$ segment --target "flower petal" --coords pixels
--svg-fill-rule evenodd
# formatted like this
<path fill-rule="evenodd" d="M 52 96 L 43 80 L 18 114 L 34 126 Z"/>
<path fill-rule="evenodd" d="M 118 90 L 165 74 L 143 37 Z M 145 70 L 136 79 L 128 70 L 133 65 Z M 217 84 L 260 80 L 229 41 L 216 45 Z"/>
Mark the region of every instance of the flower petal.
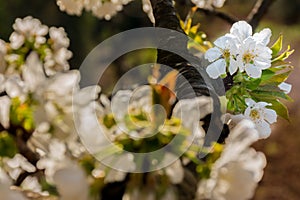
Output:
<path fill-rule="evenodd" d="M 253 36 L 253 37 L 255 41 L 264 45 L 266 45 L 270 42 L 270 38 L 272 34 L 270 29 L 268 28 L 266 28 L 264 29 L 258 33 L 255 33 Z"/>
<path fill-rule="evenodd" d="M 7 96 L 4 96 L 0 97 L 0 123 L 4 128 L 8 128 L 9 126 L 9 117 L 11 101 L 10 100 Z"/>
<path fill-rule="evenodd" d="M 264 114 L 264 119 L 266 120 L 271 124 L 277 121 L 277 115 L 275 111 L 271 109 L 265 109 Z"/>
<path fill-rule="evenodd" d="M 248 37 L 252 35 L 252 28 L 247 22 L 243 21 L 239 21 L 239 22 L 234 23 L 231 29 L 230 28 L 230 33 L 237 37 L 240 41 L 241 42 L 247 38 Z"/>
<path fill-rule="evenodd" d="M 210 62 L 212 62 L 219 58 L 221 58 L 219 57 L 223 54 L 222 53 L 219 48 L 215 47 L 208 49 L 205 54 L 205 58 Z"/>
<path fill-rule="evenodd" d="M 265 139 L 266 138 L 270 136 L 271 132 L 270 124 L 263 120 L 259 120 L 261 121 L 256 121 L 255 123 L 257 131 L 258 130 L 260 137 L 261 138 Z"/>
<path fill-rule="evenodd" d="M 221 75 L 226 73 L 226 63 L 224 59 L 220 59 L 216 61 L 211 64 L 207 67 L 206 71 L 211 78 L 215 79 L 219 77 Z"/>
<path fill-rule="evenodd" d="M 253 99 L 249 98 L 246 98 L 245 101 L 248 106 L 252 106 L 256 104 L 256 103 Z"/>
<path fill-rule="evenodd" d="M 245 68 L 246 73 L 251 77 L 254 78 L 260 78 L 262 73 L 262 70 L 256 66 L 252 65 L 253 64 L 248 64 Z"/>
<path fill-rule="evenodd" d="M 238 63 L 235 59 L 231 58 L 230 61 L 229 70 L 229 72 L 232 76 L 238 69 Z"/>

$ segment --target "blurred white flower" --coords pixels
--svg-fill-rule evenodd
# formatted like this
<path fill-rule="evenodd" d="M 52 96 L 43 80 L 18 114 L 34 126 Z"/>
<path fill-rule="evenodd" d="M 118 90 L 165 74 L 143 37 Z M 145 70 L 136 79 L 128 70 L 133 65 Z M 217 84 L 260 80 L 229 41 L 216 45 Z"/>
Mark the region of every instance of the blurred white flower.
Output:
<path fill-rule="evenodd" d="M 149 18 L 152 23 L 155 23 L 155 18 L 154 18 L 152 6 L 150 0 L 142 0 L 142 5 L 143 11 L 147 14 Z"/>
<path fill-rule="evenodd" d="M 123 5 L 120 0 L 119 2 L 118 0 L 116 1 L 107 1 L 103 2 L 101 6 L 97 7 L 97 9 L 93 9 L 92 11 L 95 16 L 101 19 L 104 18 L 106 20 L 110 20 L 112 16 L 116 15 L 117 13 L 123 9 Z"/>
<path fill-rule="evenodd" d="M 164 169 L 172 184 L 177 184 L 181 183 L 184 177 L 184 170 L 180 160 L 180 158 L 173 163 L 165 168 Z"/>
<path fill-rule="evenodd" d="M 40 159 L 37 163 L 37 168 L 40 169 L 44 169 L 46 178 L 49 183 L 53 183 L 54 182 L 53 177 L 56 171 L 67 166 L 68 166 L 71 161 L 65 154 L 66 154 L 67 148 L 66 150 L 66 145 L 62 142 L 56 139 L 52 139 L 49 141 L 49 145 L 46 153 L 45 156 Z"/>
<path fill-rule="evenodd" d="M 84 7 L 84 0 L 57 0 L 57 4 L 62 12 L 63 11 L 64 11 L 71 15 L 81 15 L 83 7 Z"/>
<path fill-rule="evenodd" d="M 31 173 L 36 171 L 35 165 L 34 167 L 29 161 L 28 163 L 28 161 L 25 157 L 20 154 L 16 154 L 13 158 L 6 158 L 5 161 L 5 168 L 8 173 L 9 173 L 10 177 L 16 180 L 20 174 L 21 173 L 24 171 L 29 172 Z"/>
<path fill-rule="evenodd" d="M 9 121 L 10 111 L 11 101 L 9 97 L 5 96 L 0 96 L 0 123 L 4 128 L 8 128 L 9 127 L 9 123 L 10 119 Z"/>
<path fill-rule="evenodd" d="M 37 193 L 43 195 L 48 195 L 48 192 L 42 192 L 42 188 L 39 182 L 37 177 L 31 176 L 29 176 L 25 178 L 21 185 L 21 188 L 24 190 L 31 191 L 35 193 Z"/>
<path fill-rule="evenodd" d="M 261 180 L 263 173 L 263 169 L 266 164 L 266 160 L 264 154 L 256 151 L 250 147 L 253 143 L 259 139 L 259 135 L 255 128 L 254 124 L 250 121 L 244 120 L 237 125 L 232 131 L 227 139 L 226 138 L 224 149 L 219 159 L 213 164 L 209 179 L 204 179 L 200 181 L 197 194 L 197 199 L 206 199 L 227 200 L 236 199 L 245 200 L 253 197 L 257 183 Z"/>
<path fill-rule="evenodd" d="M 132 1 L 133 0 L 112 0 L 108 1 L 94 0 L 56 0 L 58 6 L 59 6 L 60 10 L 64 11 L 71 15 L 81 15 L 83 9 L 86 9 L 87 11 L 91 11 L 95 16 L 102 19 L 103 18 L 107 20 L 110 20 L 112 16 L 113 16 L 123 9 L 123 5 L 125 5 Z"/>
<path fill-rule="evenodd" d="M 102 7 L 102 1 L 96 0 L 85 0 L 84 2 L 85 8 L 88 12 L 89 11 L 99 8 L 101 5 Z"/>
<path fill-rule="evenodd" d="M 0 74 L 3 74 L 5 70 L 6 67 L 5 56 L 7 52 L 7 50 L 6 43 L 2 40 L 0 38 Z"/>
<path fill-rule="evenodd" d="M 11 184 L 12 186 L 12 181 L 1 167 L 0 169 L 0 189 L 1 199 L 6 200 L 27 200 L 27 198 L 23 196 L 21 192 L 10 189 Z"/>
<path fill-rule="evenodd" d="M 35 92 L 36 89 L 45 81 L 46 81 L 46 77 L 44 72 L 42 64 L 37 53 L 36 52 L 32 52 L 27 58 L 25 64 L 22 68 L 22 76 L 24 80 L 25 84 L 25 85 L 31 92 Z"/>
<path fill-rule="evenodd" d="M 48 32 L 48 27 L 44 25 L 42 25 L 40 21 L 30 16 L 28 16 L 23 19 L 19 18 L 16 19 L 14 24 L 13 25 L 13 29 L 16 31 L 11 34 L 11 35 L 9 39 L 10 40 L 10 44 L 13 49 L 17 49 L 21 47 L 24 44 L 25 40 L 29 40 L 30 42 L 34 42 L 35 45 L 39 45 L 46 42 L 46 38 L 44 37 Z"/>
<path fill-rule="evenodd" d="M 284 82 L 282 82 L 282 83 L 278 85 L 279 89 L 280 89 L 286 93 L 287 94 L 289 94 L 292 88 L 292 85 Z"/>
<path fill-rule="evenodd" d="M 55 50 L 65 47 L 65 48 L 69 47 L 70 41 L 64 29 L 65 28 L 60 27 L 58 28 L 54 27 L 50 27 L 49 31 L 49 35 L 52 43 L 51 47 Z"/>
<path fill-rule="evenodd" d="M 271 105 L 265 102 L 259 102 L 257 103 L 253 100 L 248 98 L 247 100 L 246 98 L 246 103 L 248 106 L 244 113 L 245 117 L 251 120 L 255 123 L 256 128 L 260 134 L 260 138 L 268 138 L 271 133 L 270 123 L 271 124 L 275 122 L 276 122 L 277 116 L 276 112 L 273 110 L 265 107 Z"/>
<path fill-rule="evenodd" d="M 192 0 L 192 1 L 197 7 L 202 8 L 208 9 L 219 8 L 223 7 L 224 4 L 226 0 Z"/>

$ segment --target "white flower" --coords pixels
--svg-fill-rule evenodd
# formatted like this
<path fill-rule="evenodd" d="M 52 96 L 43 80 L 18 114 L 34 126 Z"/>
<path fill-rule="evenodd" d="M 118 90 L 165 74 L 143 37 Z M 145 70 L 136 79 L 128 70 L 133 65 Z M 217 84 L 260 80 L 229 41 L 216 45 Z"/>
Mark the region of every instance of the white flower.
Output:
<path fill-rule="evenodd" d="M 258 78 L 261 76 L 262 70 L 271 67 L 272 50 L 266 46 L 270 42 L 271 33 L 270 29 L 263 29 L 260 33 L 255 33 L 252 37 L 252 28 L 246 21 L 240 21 L 233 24 L 232 28 L 230 30 L 230 34 L 235 37 L 236 37 L 239 43 L 239 47 L 236 52 L 235 58 L 230 61 L 229 71 L 231 75 L 235 73 L 238 69 L 242 72 L 245 71 L 250 77 L 254 78 Z"/>
<path fill-rule="evenodd" d="M 17 49 L 21 47 L 24 43 L 26 39 L 30 40 L 30 41 L 34 40 L 36 46 L 37 45 L 38 45 L 46 42 L 46 38 L 44 37 L 48 32 L 48 27 L 44 25 L 42 25 L 40 21 L 37 19 L 33 18 L 29 16 L 23 19 L 17 18 L 14 24 L 13 25 L 13 29 L 16 31 L 11 34 L 11 35 L 9 39 L 11 43 L 10 44 L 13 49 Z"/>
<path fill-rule="evenodd" d="M 19 191 L 15 191 L 11 189 L 10 188 L 11 184 L 12 186 L 12 181 L 1 167 L 0 169 L 0 189 L 1 199 L 6 200 L 27 200 Z"/>
<path fill-rule="evenodd" d="M 211 78 L 215 79 L 219 77 L 221 75 L 226 74 L 226 68 L 232 59 L 232 52 L 237 48 L 233 37 L 227 34 L 227 35 L 221 37 L 217 39 L 214 43 L 216 47 L 211 48 L 205 53 L 205 57 L 209 62 L 213 62 L 207 67 L 206 71 Z"/>
<path fill-rule="evenodd" d="M 2 40 L 0 38 L 0 75 L 2 72 L 3 74 L 6 68 L 5 56 L 7 52 L 7 50 L 6 43 Z"/>
<path fill-rule="evenodd" d="M 226 0 L 192 0 L 192 1 L 197 7 L 202 8 L 208 9 L 219 8 L 223 7 L 224 4 Z"/>
<path fill-rule="evenodd" d="M 0 96 L 0 123 L 4 128 L 8 128 L 9 127 L 9 123 L 10 119 L 9 121 L 10 111 L 11 101 L 9 97 L 5 96 Z"/>
<path fill-rule="evenodd" d="M 88 12 L 89 11 L 99 8 L 101 5 L 102 7 L 102 1 L 96 0 L 85 0 L 84 2 L 85 8 Z"/>
<path fill-rule="evenodd" d="M 265 46 L 261 43 L 257 43 L 254 39 L 253 37 L 248 37 L 248 38 L 244 40 L 240 47 L 238 51 L 239 51 L 238 55 L 236 55 L 236 59 L 232 59 L 230 65 L 230 74 L 231 74 L 235 73 L 238 68 L 240 72 L 246 71 L 247 75 L 253 78 L 260 78 L 263 70 L 268 68 L 271 67 L 271 61 L 272 55 L 271 57 L 272 52 L 269 48 Z"/>
<path fill-rule="evenodd" d="M 263 169 L 266 164 L 266 160 L 264 154 L 256 151 L 249 146 L 260 138 L 259 137 L 258 132 L 254 129 L 254 125 L 251 121 L 245 120 L 237 125 L 226 140 L 223 152 L 220 157 L 213 165 L 211 171 L 210 178 L 206 180 L 205 179 L 200 181 L 197 194 L 197 199 L 204 199 L 227 200 L 236 199 L 245 200 L 253 197 L 257 183 L 261 180 L 263 173 Z"/>
<path fill-rule="evenodd" d="M 260 138 L 268 138 L 271 132 L 270 124 L 276 122 L 277 115 L 275 111 L 271 109 L 265 107 L 271 105 L 265 102 L 259 102 L 257 103 L 251 99 L 247 98 L 249 99 L 246 99 L 246 103 L 248 106 L 244 113 L 245 117 L 251 120 L 255 123 L 256 128 L 260 134 Z"/>
<path fill-rule="evenodd" d="M 230 30 L 230 34 L 235 36 L 236 38 L 237 36 L 238 41 L 241 43 L 246 39 L 251 36 L 252 36 L 252 28 L 247 22 L 243 21 L 239 21 L 235 23 L 234 23 L 231 28 Z"/>
<path fill-rule="evenodd" d="M 155 23 L 155 18 L 154 18 L 152 6 L 150 0 L 142 0 L 143 7 L 142 7 L 144 12 L 148 15 L 149 18 L 152 23 Z"/>
<path fill-rule="evenodd" d="M 38 181 L 37 177 L 32 176 L 28 176 L 28 178 L 27 176 L 23 182 L 22 181 L 21 188 L 24 190 L 31 191 L 35 193 L 44 194 L 47 195 L 48 192 L 44 192 L 44 193 L 42 192 L 42 188 Z"/>
<path fill-rule="evenodd" d="M 61 11 L 66 11 L 68 14 L 73 15 L 81 15 L 82 10 L 84 6 L 84 0 L 57 0 L 57 4 L 59 7 Z"/>
<path fill-rule="evenodd" d="M 101 6 L 96 9 L 93 9 L 92 11 L 95 16 L 101 19 L 102 18 L 104 18 L 106 20 L 110 20 L 112 16 L 116 15 L 117 13 L 123 9 L 123 4 L 121 2 L 117 1 L 113 2 L 114 1 L 105 1 Z"/>
<path fill-rule="evenodd" d="M 269 43 L 271 35 L 271 29 L 264 29 L 258 33 L 252 34 L 252 28 L 247 22 L 243 21 L 238 22 L 234 23 L 230 30 L 230 33 L 217 39 L 214 43 L 216 47 L 210 49 L 206 52 L 205 57 L 210 62 L 212 62 L 207 68 L 206 70 L 209 76 L 215 79 L 221 75 L 226 74 L 228 66 L 228 72 L 232 75 L 238 71 L 242 72 L 246 71 L 247 75 L 253 78 L 257 78 L 261 77 L 262 70 L 269 68 L 271 65 L 272 52 L 270 48 L 266 46 Z"/>
<path fill-rule="evenodd" d="M 171 183 L 176 184 L 178 184 L 182 182 L 184 177 L 184 170 L 180 160 L 179 159 L 177 160 L 173 163 L 164 169 L 171 182 Z"/>
<path fill-rule="evenodd" d="M 46 77 L 44 73 L 43 67 L 41 62 L 40 62 L 38 54 L 36 52 L 32 52 L 27 58 L 25 64 L 22 68 L 22 75 L 27 88 L 32 92 L 36 92 L 35 91 L 44 81 L 46 81 Z"/>
<path fill-rule="evenodd" d="M 50 38 L 52 41 L 53 42 L 52 47 L 54 50 L 59 49 L 65 47 L 65 48 L 69 47 L 70 41 L 64 29 L 65 28 L 59 27 L 61 28 L 51 27 L 49 30 L 49 34 Z"/>
<path fill-rule="evenodd" d="M 292 88 L 292 85 L 284 82 L 283 82 L 277 86 L 282 90 L 283 91 L 285 92 L 283 93 L 289 94 Z"/>

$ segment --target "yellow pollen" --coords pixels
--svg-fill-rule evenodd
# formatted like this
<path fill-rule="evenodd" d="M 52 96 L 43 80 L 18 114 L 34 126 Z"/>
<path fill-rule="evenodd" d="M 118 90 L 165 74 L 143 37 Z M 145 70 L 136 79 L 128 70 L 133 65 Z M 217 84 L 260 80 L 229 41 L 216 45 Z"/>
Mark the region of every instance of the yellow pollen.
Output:
<path fill-rule="evenodd" d="M 248 52 L 249 53 L 245 53 L 243 56 L 243 60 L 245 63 L 249 63 L 253 62 L 254 56 L 254 55 Z"/>
<path fill-rule="evenodd" d="M 229 50 L 225 49 L 227 50 L 224 50 L 223 55 L 224 58 L 226 59 L 230 57 L 230 53 Z"/>
<path fill-rule="evenodd" d="M 251 110 L 250 114 L 250 118 L 254 120 L 256 120 L 260 118 L 260 114 L 256 109 L 252 109 L 254 110 Z"/>

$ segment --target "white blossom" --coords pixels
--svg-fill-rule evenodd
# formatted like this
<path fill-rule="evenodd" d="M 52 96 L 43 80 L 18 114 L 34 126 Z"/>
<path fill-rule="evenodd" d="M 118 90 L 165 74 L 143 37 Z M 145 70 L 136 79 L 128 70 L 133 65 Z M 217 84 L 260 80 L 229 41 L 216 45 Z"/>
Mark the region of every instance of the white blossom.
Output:
<path fill-rule="evenodd" d="M 180 160 L 179 159 L 175 161 L 175 162 L 168 166 L 164 169 L 171 182 L 174 184 L 178 184 L 182 182 L 184 177 L 184 170 Z"/>
<path fill-rule="evenodd" d="M 113 16 L 123 9 L 123 5 L 127 5 L 128 3 L 132 1 L 133 0 L 112 0 L 108 1 L 94 0 L 57 0 L 57 5 L 59 6 L 60 10 L 64 11 L 71 15 L 81 15 L 83 9 L 90 11 L 97 17 L 102 19 L 103 18 L 107 20 L 110 20 L 112 16 Z"/>
<path fill-rule="evenodd" d="M 0 168 L 0 189 L 1 199 L 10 200 L 27 200 L 27 198 L 22 195 L 23 194 L 18 191 L 15 191 L 10 188 L 11 184 L 12 186 L 12 181 L 2 168 Z"/>
<path fill-rule="evenodd" d="M 69 14 L 72 15 L 81 15 L 83 7 L 84 7 L 84 0 L 57 0 L 57 5 L 59 6 L 60 10 L 65 11 Z"/>
<path fill-rule="evenodd" d="M 64 29 L 65 28 L 60 27 L 58 28 L 54 27 L 50 27 L 49 32 L 50 39 L 51 39 L 53 43 L 52 44 L 52 48 L 55 50 L 65 47 L 65 48 L 69 47 L 70 41 Z"/>
<path fill-rule="evenodd" d="M 205 54 L 205 58 L 210 62 L 212 62 L 207 68 L 206 70 L 208 74 L 211 78 L 215 79 L 220 76 L 226 74 L 226 69 L 230 63 L 231 59 L 232 61 L 232 55 L 234 50 L 236 53 L 236 49 L 237 47 L 234 38 L 228 34 L 219 38 L 214 42 L 215 46 L 215 47 L 209 49 Z"/>
<path fill-rule="evenodd" d="M 39 45 L 46 42 L 46 38 L 44 37 L 48 32 L 48 27 L 44 25 L 42 25 L 40 21 L 37 19 L 33 18 L 29 16 L 23 19 L 19 18 L 16 19 L 14 24 L 13 25 L 13 29 L 16 31 L 11 34 L 10 38 L 10 44 L 13 49 L 17 49 L 21 47 L 24 43 L 26 39 L 31 41 L 35 43 L 35 45 Z"/>
<path fill-rule="evenodd" d="M 2 40 L 0 38 L 0 75 L 2 72 L 3 74 L 6 68 L 5 56 L 7 52 L 7 50 L 6 43 Z"/>
<path fill-rule="evenodd" d="M 259 133 L 254 128 L 254 124 L 250 121 L 246 120 L 239 123 L 230 134 L 226 141 L 224 149 L 219 159 L 213 164 L 209 179 L 204 179 L 200 181 L 197 194 L 197 199 L 229 200 L 234 199 L 246 200 L 252 198 L 257 184 L 261 180 L 263 173 L 263 169 L 266 164 L 266 160 L 264 154 L 256 151 L 249 146 L 259 139 Z"/>
<path fill-rule="evenodd" d="M 9 120 L 10 112 L 10 108 L 11 102 L 10 98 L 9 98 L 6 96 L 0 96 L 0 123 L 4 128 L 8 128 L 9 127 L 9 123 L 10 119 Z"/>
<path fill-rule="evenodd" d="M 268 138 L 271 133 L 270 123 L 271 124 L 275 122 L 276 122 L 277 116 L 276 112 L 274 110 L 266 108 L 266 106 L 272 105 L 265 102 L 259 102 L 257 103 L 253 100 L 248 98 L 247 100 L 246 98 L 246 103 L 248 106 L 244 113 L 245 117 L 251 120 L 255 123 L 256 129 L 257 129 L 259 133 L 261 138 Z"/>
<path fill-rule="evenodd" d="M 103 4 L 99 7 L 96 8 L 98 9 L 93 9 L 92 11 L 95 16 L 99 18 L 104 18 L 106 20 L 110 20 L 112 16 L 116 15 L 117 13 L 123 9 L 123 4 L 119 1 L 114 2 L 112 1 L 105 1 L 107 2 L 103 2 Z"/>
<path fill-rule="evenodd" d="M 262 43 L 257 43 L 253 38 L 249 37 L 245 40 L 244 40 L 242 45 L 240 46 L 238 55 L 236 55 L 236 59 L 232 59 L 230 65 L 230 74 L 234 74 L 237 70 L 238 68 L 240 72 L 246 71 L 247 75 L 253 78 L 260 78 L 263 70 L 268 68 L 271 67 L 271 50 L 267 47 L 261 44 Z"/>
<path fill-rule="evenodd" d="M 143 11 L 147 14 L 149 18 L 152 23 L 155 23 L 155 19 L 153 14 L 153 10 L 150 0 L 142 0 L 142 5 Z"/>
<path fill-rule="evenodd" d="M 226 0 L 192 0 L 192 1 L 197 7 L 202 8 L 208 9 L 219 8 L 223 7 L 224 4 Z"/>
<path fill-rule="evenodd" d="M 256 78 L 260 78 L 263 70 L 271 67 L 272 52 L 270 48 L 266 46 L 270 42 L 271 33 L 270 29 L 264 29 L 258 33 L 252 34 L 252 28 L 247 22 L 243 21 L 235 22 L 229 31 L 231 32 L 217 39 L 214 43 L 216 47 L 211 48 L 206 52 L 205 57 L 210 62 L 212 62 L 207 68 L 206 70 L 209 76 L 215 79 L 220 76 L 228 72 L 232 75 L 238 71 L 243 72 L 245 71 L 249 77 Z"/>

